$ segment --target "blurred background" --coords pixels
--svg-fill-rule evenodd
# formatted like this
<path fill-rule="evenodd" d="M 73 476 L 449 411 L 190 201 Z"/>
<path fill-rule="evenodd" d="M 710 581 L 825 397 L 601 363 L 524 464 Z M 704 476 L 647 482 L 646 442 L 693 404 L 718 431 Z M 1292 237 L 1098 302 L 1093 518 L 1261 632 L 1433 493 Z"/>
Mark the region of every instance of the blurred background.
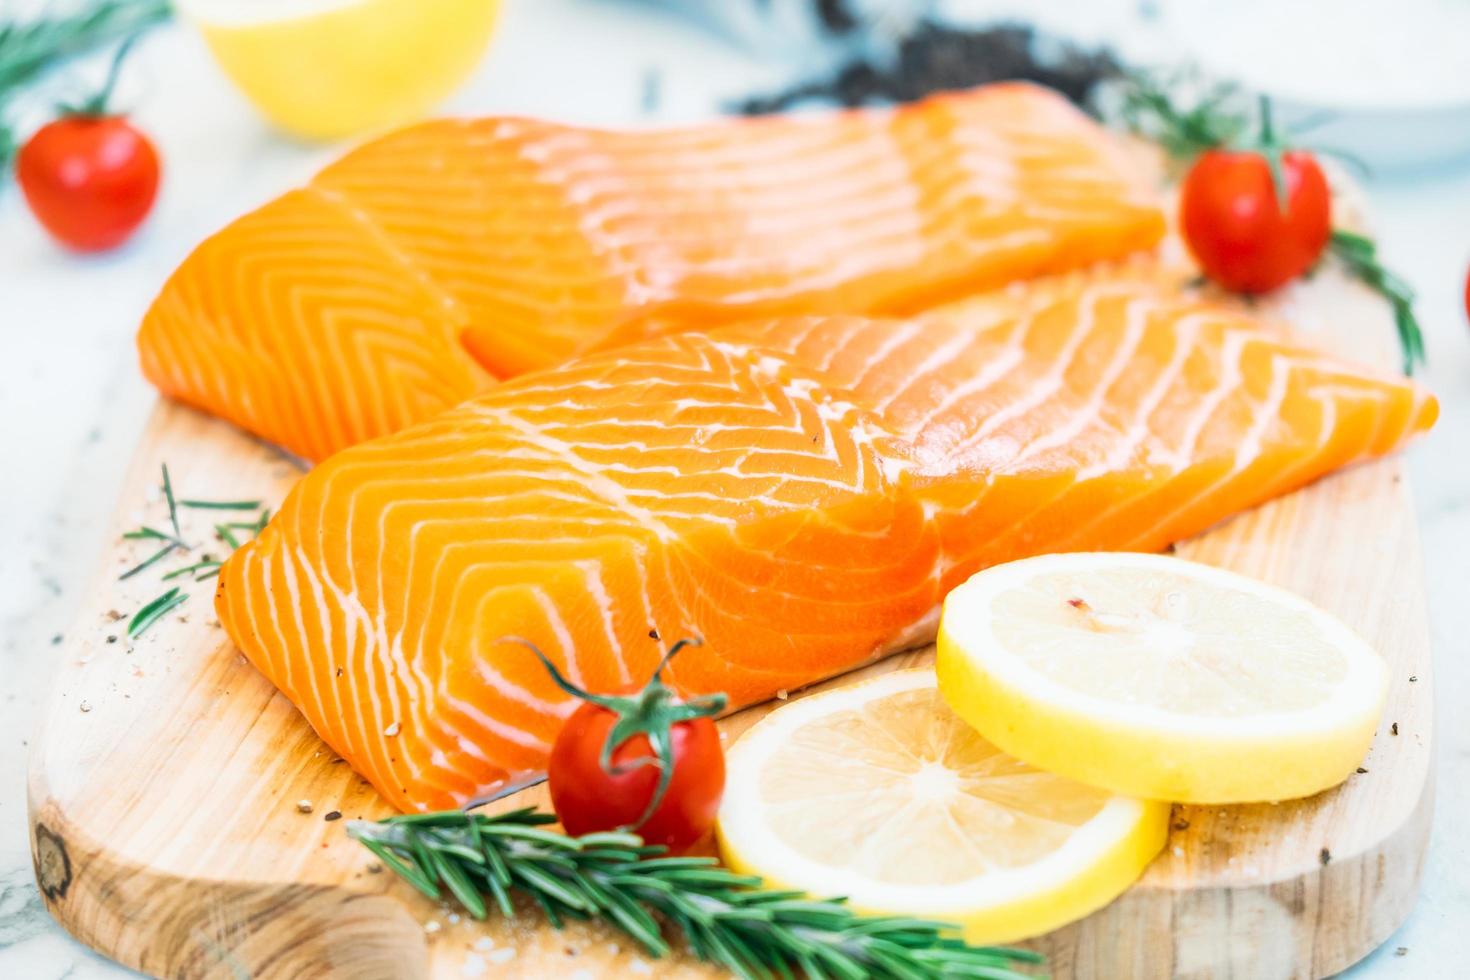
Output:
<path fill-rule="evenodd" d="M 24 744 L 45 689 L 50 657 L 89 574 L 120 477 L 154 396 L 135 368 L 132 333 L 159 284 L 197 242 L 239 214 L 296 184 L 363 135 L 428 114 L 530 114 L 601 126 L 654 126 L 738 114 L 891 102 L 998 79 L 1024 77 L 1051 85 L 1105 118 L 1119 117 L 1119 80 L 1141 71 L 1161 85 L 1206 91 L 1216 81 L 1272 96 L 1283 117 L 1344 166 L 1367 191 L 1369 221 L 1385 261 L 1414 288 L 1429 350 L 1427 380 L 1444 404 L 1439 430 L 1411 453 L 1417 508 L 1425 539 L 1442 711 L 1470 698 L 1470 405 L 1470 335 L 1466 275 L 1470 250 L 1470 0 L 429 0 L 0 0 L 0 382 L 0 639 L 0 976 L 48 978 L 122 975 L 61 933 L 36 899 L 24 835 Z M 12 158 L 58 115 L 59 104 L 124 116 L 139 173 L 137 212 L 110 228 L 74 227 L 16 188 Z M 1441 727 L 1439 818 L 1421 903 L 1401 932 L 1353 973 L 1362 976 L 1450 976 L 1463 969 L 1454 924 L 1470 918 L 1470 859 L 1456 825 L 1470 803 L 1470 730 L 1451 715 Z"/>

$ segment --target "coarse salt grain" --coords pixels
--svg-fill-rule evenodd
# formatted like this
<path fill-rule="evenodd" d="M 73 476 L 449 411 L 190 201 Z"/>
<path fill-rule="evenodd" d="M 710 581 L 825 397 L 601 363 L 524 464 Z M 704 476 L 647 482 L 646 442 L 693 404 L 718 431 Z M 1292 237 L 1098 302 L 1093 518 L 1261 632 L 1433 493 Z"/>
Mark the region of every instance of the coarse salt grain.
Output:
<path fill-rule="evenodd" d="M 516 950 L 511 947 L 504 947 L 491 952 L 485 957 L 489 962 L 497 964 L 503 964 L 508 962 L 516 956 Z"/>
<path fill-rule="evenodd" d="M 478 977 L 484 974 L 486 970 L 486 966 L 484 958 L 479 955 L 474 953 L 470 953 L 461 965 L 460 970 L 461 975 L 465 977 Z"/>
<path fill-rule="evenodd" d="M 400 722 L 394 721 L 384 729 L 384 734 L 390 738 L 399 734 L 401 730 Z"/>

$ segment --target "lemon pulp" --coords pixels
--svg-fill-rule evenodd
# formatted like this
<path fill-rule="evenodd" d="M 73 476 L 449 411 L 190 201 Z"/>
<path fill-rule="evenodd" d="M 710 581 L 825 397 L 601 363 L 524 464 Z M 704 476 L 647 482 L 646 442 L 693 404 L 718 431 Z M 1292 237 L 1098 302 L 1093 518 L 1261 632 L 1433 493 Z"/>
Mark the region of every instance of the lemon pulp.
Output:
<path fill-rule="evenodd" d="M 1004 750 L 1028 762 L 1116 793 L 1186 803 L 1262 802 L 1305 796 L 1337 784 L 1354 771 L 1369 746 L 1386 695 L 1387 671 L 1380 657 L 1340 621 L 1296 595 L 1220 569 L 1158 555 L 1070 554 L 1028 559 L 982 571 L 950 594 L 941 624 L 937 668 L 942 692 L 954 709 Z"/>
<path fill-rule="evenodd" d="M 1035 768 L 1002 753 L 949 710 L 938 693 L 932 670 L 903 671 L 794 702 L 762 720 L 731 750 L 719 834 L 726 862 L 775 884 L 821 895 L 843 895 L 863 911 L 937 918 L 958 923 L 971 943 L 1005 942 L 1048 931 L 1104 905 L 1130 884 L 1164 845 L 1169 807 L 1115 796 Z"/>

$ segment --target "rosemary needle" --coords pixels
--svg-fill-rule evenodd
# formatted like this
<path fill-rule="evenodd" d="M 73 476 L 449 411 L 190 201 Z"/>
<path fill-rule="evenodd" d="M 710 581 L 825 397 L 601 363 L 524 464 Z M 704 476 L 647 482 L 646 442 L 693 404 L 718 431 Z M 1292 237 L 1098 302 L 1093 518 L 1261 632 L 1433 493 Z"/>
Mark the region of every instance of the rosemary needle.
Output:
<path fill-rule="evenodd" d="M 220 539 L 234 549 L 240 548 L 240 542 L 231 529 L 231 525 L 221 523 L 215 525 L 215 530 Z"/>
<path fill-rule="evenodd" d="M 262 502 L 258 500 L 220 501 L 215 501 L 192 499 L 181 499 L 177 502 L 183 507 L 195 509 L 234 510 L 254 510 L 260 507 Z"/>
<path fill-rule="evenodd" d="M 197 563 L 174 570 L 162 576 L 162 581 L 166 581 L 189 574 L 212 569 L 211 574 L 217 574 L 221 562 L 211 559 L 205 559 Z M 208 576 L 196 575 L 196 581 Z"/>
<path fill-rule="evenodd" d="M 182 541 L 182 534 L 177 513 L 177 507 L 166 462 L 162 466 L 162 487 L 168 505 L 170 522 L 176 539 Z"/>
<path fill-rule="evenodd" d="M 188 595 L 175 586 L 148 603 L 135 614 L 129 622 L 127 632 L 129 638 L 136 638 L 171 610 L 187 600 Z"/>
<path fill-rule="evenodd" d="M 171 553 L 180 546 L 177 542 L 169 541 L 160 550 L 148 558 L 119 575 L 119 581 L 128 579 L 151 566 Z"/>
<path fill-rule="evenodd" d="M 167 534 L 147 526 L 144 526 L 136 530 L 126 532 L 121 536 L 125 539 L 135 540 L 154 539 L 168 541 L 176 540 Z M 182 547 L 182 542 L 178 542 Z"/>
<path fill-rule="evenodd" d="M 245 531 L 258 532 L 263 526 L 259 520 L 251 521 L 227 522 L 224 526 L 234 530 L 241 530 Z"/>

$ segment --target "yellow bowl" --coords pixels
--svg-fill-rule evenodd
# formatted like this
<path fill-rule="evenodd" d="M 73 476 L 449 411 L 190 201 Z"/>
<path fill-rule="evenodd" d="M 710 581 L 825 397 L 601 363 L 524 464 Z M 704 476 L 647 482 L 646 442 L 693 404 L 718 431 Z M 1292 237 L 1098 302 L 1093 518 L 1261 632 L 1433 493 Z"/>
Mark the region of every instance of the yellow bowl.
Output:
<path fill-rule="evenodd" d="M 484 52 L 499 10 L 499 0 L 179 0 L 179 10 L 199 28 L 219 65 L 257 109 L 282 130 L 309 139 L 335 139 L 418 118 L 467 78 Z"/>

